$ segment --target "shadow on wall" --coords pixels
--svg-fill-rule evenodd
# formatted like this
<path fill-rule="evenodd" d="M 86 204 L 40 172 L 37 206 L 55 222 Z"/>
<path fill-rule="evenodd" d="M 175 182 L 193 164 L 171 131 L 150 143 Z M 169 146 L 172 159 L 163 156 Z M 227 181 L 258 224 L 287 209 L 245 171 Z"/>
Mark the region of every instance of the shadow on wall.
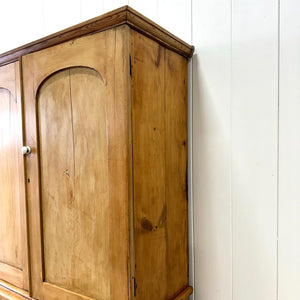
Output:
<path fill-rule="evenodd" d="M 232 257 L 231 212 L 230 149 L 231 145 L 230 126 L 230 74 L 226 74 L 216 60 L 211 64 L 212 59 L 206 57 L 217 56 L 213 53 L 214 49 L 201 49 L 201 57 L 205 58 L 203 64 L 197 52 L 193 57 L 193 166 L 194 226 L 195 264 L 195 299 L 231 299 Z"/>

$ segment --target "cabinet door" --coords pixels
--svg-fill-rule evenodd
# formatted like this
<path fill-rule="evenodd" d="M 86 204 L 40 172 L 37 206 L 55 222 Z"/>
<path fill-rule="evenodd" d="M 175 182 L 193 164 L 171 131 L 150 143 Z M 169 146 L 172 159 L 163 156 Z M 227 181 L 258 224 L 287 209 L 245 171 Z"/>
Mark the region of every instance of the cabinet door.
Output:
<path fill-rule="evenodd" d="M 21 153 L 22 141 L 22 116 L 20 92 L 20 82 L 19 63 L 17 62 L 1 67 L 0 68 L 0 279 L 13 285 L 23 289 L 28 290 L 28 269 L 26 212 L 24 179 L 24 170 L 23 157 Z"/>
<path fill-rule="evenodd" d="M 78 39 L 23 57 L 23 66 L 26 126 L 26 140 L 33 153 L 26 159 L 29 212 L 32 288 L 32 296 L 39 299 L 104 299 L 116 300 L 128 298 L 128 251 L 129 247 L 128 212 L 128 199 L 130 184 L 128 175 L 129 161 L 129 119 L 130 115 L 127 86 L 129 73 L 128 32 L 127 25 Z"/>

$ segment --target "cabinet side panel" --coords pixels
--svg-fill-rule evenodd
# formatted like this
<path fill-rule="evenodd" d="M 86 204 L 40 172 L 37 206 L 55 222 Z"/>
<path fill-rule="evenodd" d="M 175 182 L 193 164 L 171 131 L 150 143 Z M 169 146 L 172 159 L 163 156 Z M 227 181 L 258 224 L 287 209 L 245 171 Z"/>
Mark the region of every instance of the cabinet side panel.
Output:
<path fill-rule="evenodd" d="M 132 56 L 132 116 L 133 138 L 133 163 L 134 185 L 134 209 L 136 282 L 137 286 L 136 293 L 136 299 L 145 300 L 155 299 L 159 300 L 166 299 L 167 291 L 167 266 L 166 262 L 167 248 L 166 204 L 165 171 L 165 124 L 164 83 L 164 69 L 165 51 L 162 46 L 132 30 L 131 52 Z"/>
<path fill-rule="evenodd" d="M 166 213 L 167 231 L 167 246 L 168 298 L 174 298 L 178 292 L 188 285 L 188 218 L 187 195 L 187 63 L 186 59 L 172 51 L 166 49 L 165 62 L 165 132 L 166 140 L 165 144 L 166 154 L 166 201 L 167 209 Z"/>
<path fill-rule="evenodd" d="M 188 285 L 188 261 L 187 180 L 187 63 L 186 59 L 142 35 L 132 30 L 132 104 L 133 144 L 134 200 L 136 278 L 137 288 L 136 293 L 137 299 L 172 299 Z"/>

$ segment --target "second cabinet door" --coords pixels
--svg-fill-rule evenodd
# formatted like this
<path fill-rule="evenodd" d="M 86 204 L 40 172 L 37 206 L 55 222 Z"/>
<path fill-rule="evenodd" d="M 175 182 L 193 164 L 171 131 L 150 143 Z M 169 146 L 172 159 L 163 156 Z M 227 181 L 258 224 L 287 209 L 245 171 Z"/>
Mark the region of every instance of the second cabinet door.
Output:
<path fill-rule="evenodd" d="M 26 208 L 25 199 L 24 174 L 23 158 L 21 153 L 22 141 L 22 109 L 20 93 L 20 81 L 19 62 L 0 67 L 0 276 L 1 284 L 8 283 L 25 290 L 28 290 L 28 266 L 27 243 Z"/>
<path fill-rule="evenodd" d="M 23 58 L 24 87 L 26 126 L 26 142 L 32 149 L 32 154 L 26 158 L 27 189 L 29 210 L 30 246 L 32 285 L 32 296 L 39 299 L 105 299 L 109 300 L 126 299 L 129 293 L 128 280 L 129 219 L 128 210 L 129 181 L 128 176 L 129 159 L 128 148 L 128 121 L 130 114 L 128 108 L 127 90 L 128 62 L 126 33 L 128 28 L 125 26 L 85 37 L 28 55 Z"/>

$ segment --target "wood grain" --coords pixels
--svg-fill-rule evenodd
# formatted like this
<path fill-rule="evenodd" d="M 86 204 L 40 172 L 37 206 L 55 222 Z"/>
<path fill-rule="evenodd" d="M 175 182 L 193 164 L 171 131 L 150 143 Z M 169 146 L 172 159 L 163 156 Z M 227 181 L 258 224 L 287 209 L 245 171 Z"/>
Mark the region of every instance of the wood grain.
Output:
<path fill-rule="evenodd" d="M 172 299 L 175 300 L 188 300 L 190 295 L 193 293 L 193 288 L 190 286 L 186 288 L 179 294 L 174 298 Z"/>
<path fill-rule="evenodd" d="M 11 290 L 7 289 L 4 288 L 0 286 L 0 300 L 33 300 L 33 298 L 32 298 L 18 294 Z"/>
<path fill-rule="evenodd" d="M 110 254 L 109 258 L 110 262 L 110 274 L 113 279 L 110 283 L 110 299 L 131 299 L 132 295 L 132 278 L 134 275 L 134 256 L 132 256 L 133 249 L 131 248 L 133 244 L 132 227 L 132 170 L 131 127 L 131 100 L 129 60 L 130 36 L 130 30 L 128 26 L 123 26 L 116 29 L 114 60 L 113 65 L 107 65 L 107 69 L 113 69 L 112 78 L 114 89 L 109 91 L 107 95 L 107 117 L 108 139 L 108 166 L 109 188 L 109 218 Z M 124 281 L 126 277 L 129 285 L 125 287 Z"/>
<path fill-rule="evenodd" d="M 17 62 L 0 68 L 0 146 L 1 150 L 0 155 L 0 188 L 1 192 L 0 203 L 0 210 L 1 214 L 0 223 L 0 278 L 4 279 L 9 282 L 21 288 L 28 289 L 28 265 L 27 242 L 26 210 L 25 199 L 23 158 L 20 150 L 22 146 L 22 118 L 20 92 L 19 62 Z"/>
<path fill-rule="evenodd" d="M 44 299 L 51 300 L 56 300 L 60 299 L 67 300 L 97 300 L 87 297 L 83 296 L 74 292 L 62 288 L 58 288 L 57 286 L 47 283 L 44 283 L 43 285 L 43 289 Z"/>
<path fill-rule="evenodd" d="M 142 15 L 133 9 L 127 6 L 128 11 L 127 14 L 127 24 L 132 28 L 159 43 L 165 47 L 187 58 L 191 57 L 194 51 L 194 47 L 184 42 L 180 39 L 152 21 Z"/>
<path fill-rule="evenodd" d="M 136 299 L 165 299 L 167 295 L 167 268 L 166 264 L 167 242 L 166 214 L 167 210 L 165 196 L 165 138 L 164 67 L 165 51 L 160 45 L 136 32 L 132 31 L 131 41 L 132 45 L 131 51 L 132 57 L 132 122 L 133 142 L 134 204 L 135 252 L 136 280 L 137 284 Z"/>
<path fill-rule="evenodd" d="M 62 286 L 79 295 L 105 299 L 125 299 L 129 294 L 128 280 L 129 242 L 129 188 L 128 169 L 129 163 L 128 144 L 129 135 L 128 122 L 129 117 L 128 106 L 128 85 L 124 84 L 129 73 L 129 56 L 128 49 L 125 45 L 124 31 L 129 30 L 127 25 L 86 37 L 23 57 L 25 108 L 26 120 L 34 120 L 26 123 L 26 140 L 33 150 L 26 160 L 28 184 L 28 193 L 32 271 L 32 296 L 45 299 L 49 296 L 43 280 L 49 280 L 59 296 L 61 282 L 56 282 L 60 271 L 68 277 Z M 47 99 L 43 104 L 47 114 L 40 113 L 41 125 L 44 121 L 42 115 L 50 117 L 44 137 L 49 138 L 50 152 L 47 160 L 46 147 L 39 147 L 41 159 L 41 175 L 48 175 L 49 181 L 46 185 L 41 180 L 42 207 L 39 207 L 39 162 L 37 154 L 38 145 L 36 127 L 36 94 L 41 84 L 49 77 L 51 83 L 51 76 L 57 76 L 57 86 L 49 89 L 45 94 Z M 53 260 L 56 247 L 60 248 L 59 253 L 66 250 L 66 262 L 71 261 L 72 269 L 69 264 L 62 266 L 55 265 Z M 86 74 L 78 73 L 78 65 L 93 69 L 98 72 L 97 83 Z M 57 245 L 50 244 L 50 240 L 57 240 L 53 235 L 61 230 L 65 231 L 63 241 L 56 241 Z M 45 187 L 50 190 L 54 199 L 44 201 Z M 59 218 L 66 214 L 67 224 L 60 223 Z M 72 115 L 66 100 L 72 98 Z M 39 133 L 41 145 L 43 144 L 43 133 L 40 127 Z M 65 78 L 67 70 L 70 70 L 69 83 Z M 52 212 L 53 222 L 47 212 L 50 206 Z M 115 61 L 119 64 L 116 68 L 120 74 L 115 75 Z M 111 287 L 117 283 L 119 288 L 112 291 Z M 61 109 L 61 113 L 54 114 L 55 105 L 57 110 Z M 62 176 L 60 183 L 63 187 L 59 186 L 59 181 L 56 177 Z M 44 235 L 44 251 L 42 247 L 42 235 Z M 55 184 L 58 188 L 50 187 L 48 183 Z M 50 159 L 55 166 L 47 165 Z M 72 137 L 75 145 L 69 145 Z M 75 183 L 67 183 L 70 177 Z M 55 95 L 56 101 L 48 100 Z M 70 131 L 71 123 L 73 125 L 71 138 Z M 47 256 L 52 246 L 51 255 Z M 43 263 L 46 267 L 43 273 Z M 42 221 L 43 227 L 38 226 Z M 75 248 L 69 250 L 70 245 Z"/>
<path fill-rule="evenodd" d="M 187 67 L 187 60 L 176 53 L 164 48 L 159 44 L 132 30 L 131 40 L 132 44 L 132 106 L 134 185 L 135 256 L 137 292 L 136 299 L 172 299 L 178 292 L 188 284 L 187 197 Z"/>
<path fill-rule="evenodd" d="M 43 219 L 43 231 L 45 280 L 51 283 L 55 283 L 59 282 L 62 286 L 68 285 L 71 278 L 67 276 L 70 271 L 70 266 L 73 253 L 73 239 L 72 228 L 74 225 L 74 180 L 75 176 L 73 167 L 74 163 L 72 127 L 70 96 L 70 85 L 69 70 L 65 70 L 57 73 L 46 80 L 41 87 L 37 98 L 38 106 L 40 157 L 41 179 L 41 196 Z M 63 278 L 66 282 L 62 281 Z"/>
<path fill-rule="evenodd" d="M 164 47 L 159 43 L 124 25 L 23 56 L 24 105 L 26 130 L 25 142 L 32 148 L 32 153 L 26 157 L 26 171 L 31 269 L 31 295 L 38 299 L 68 299 L 72 300 L 99 299 L 107 300 L 134 299 L 145 300 L 175 299 L 188 284 L 187 199 L 186 171 L 187 165 L 187 60 L 182 56 Z M 136 292 L 134 286 L 134 276 L 137 284 Z M 185 292 L 181 299 L 189 297 Z"/>
<path fill-rule="evenodd" d="M 11 300 L 18 299 L 33 299 L 29 296 L 29 292 L 24 290 L 20 288 L 18 288 L 14 285 L 8 283 L 8 282 L 1 280 L 0 279 L 0 298 L 1 300 L 3 299 L 7 300 L 7 299 Z M 2 295 L 3 298 L 1 298 Z"/>
<path fill-rule="evenodd" d="M 15 49 L 4 53 L 0 55 L 0 66 L 16 60 L 22 56 L 37 51 L 71 40 L 72 40 L 85 35 L 105 30 L 125 24 L 141 32 L 165 46 L 185 57 L 191 57 L 193 52 L 194 48 L 181 40 L 128 6 L 125 6 L 100 16 L 92 19 L 51 35 Z"/>
<path fill-rule="evenodd" d="M 17 136 L 19 128 L 14 128 L 14 123 L 18 117 L 15 112 L 16 104 L 14 97 L 9 90 L 1 88 L 0 91 L 0 101 L 1 123 L 0 131 L 1 143 L 1 151 L 0 155 L 1 163 L 0 181 L 1 197 L 1 208 L 0 229 L 1 227 L 0 238 L 1 242 L 0 247 L 0 262 L 11 266 L 20 270 L 22 267 L 22 257 L 21 253 L 22 249 L 21 245 L 20 220 L 20 212 L 19 193 L 17 159 Z M 15 219 L 15 223 L 11 221 Z"/>
<path fill-rule="evenodd" d="M 27 188 L 29 211 L 32 212 L 29 216 L 31 253 L 32 295 L 37 298 L 42 296 L 42 284 L 43 280 L 42 271 L 43 262 L 42 259 L 41 236 L 42 232 L 40 227 L 41 221 L 40 217 L 39 182 L 39 165 L 37 153 L 37 135 L 35 119 L 36 119 L 36 94 L 41 83 L 50 75 L 60 70 L 75 66 L 86 66 L 94 69 L 107 78 L 108 74 L 106 74 L 105 67 L 106 63 L 110 64 L 112 60 L 109 54 L 114 53 L 114 43 L 115 34 L 114 30 L 102 33 L 98 35 L 85 37 L 73 43 L 66 43 L 23 57 L 24 96 L 25 112 L 26 120 L 34 120 L 30 122 L 26 122 L 26 141 L 32 148 L 32 154 L 26 158 L 27 176 L 30 180 L 27 184 Z M 82 57 L 82 53 L 87 54 Z M 109 83 L 108 88 L 111 88 Z"/>
<path fill-rule="evenodd" d="M 109 265 L 108 232 L 108 210 L 107 206 L 108 200 L 107 147 L 106 122 L 105 91 L 102 79 L 96 71 L 88 68 L 79 67 L 69 69 L 56 73 L 45 81 L 39 90 L 38 103 L 41 174 L 41 193 L 43 218 L 44 258 L 45 281 L 70 290 L 91 297 L 109 299 L 109 276 L 108 269 Z"/>
<path fill-rule="evenodd" d="M 166 200 L 167 212 L 166 216 L 167 228 L 167 270 L 168 274 L 167 283 L 168 289 L 167 294 L 170 299 L 176 292 L 189 283 L 188 273 L 188 226 L 187 169 L 187 64 L 186 59 L 167 49 L 165 53 L 164 74 L 164 78 L 165 90 L 164 94 L 165 108 L 165 161 L 166 175 L 165 179 L 166 191 Z"/>
<path fill-rule="evenodd" d="M 14 286 L 23 288 L 23 270 L 19 268 L 14 267 L 8 264 L 2 263 L 0 263 L 0 278 L 6 281 L 7 282 L 14 284 Z M 8 237 L 7 239 L 3 239 L 3 243 L 4 243 L 8 240 L 9 243 Z M 5 211 L 3 214 L 1 211 L 1 214 L 2 218 L 5 214 Z"/>

